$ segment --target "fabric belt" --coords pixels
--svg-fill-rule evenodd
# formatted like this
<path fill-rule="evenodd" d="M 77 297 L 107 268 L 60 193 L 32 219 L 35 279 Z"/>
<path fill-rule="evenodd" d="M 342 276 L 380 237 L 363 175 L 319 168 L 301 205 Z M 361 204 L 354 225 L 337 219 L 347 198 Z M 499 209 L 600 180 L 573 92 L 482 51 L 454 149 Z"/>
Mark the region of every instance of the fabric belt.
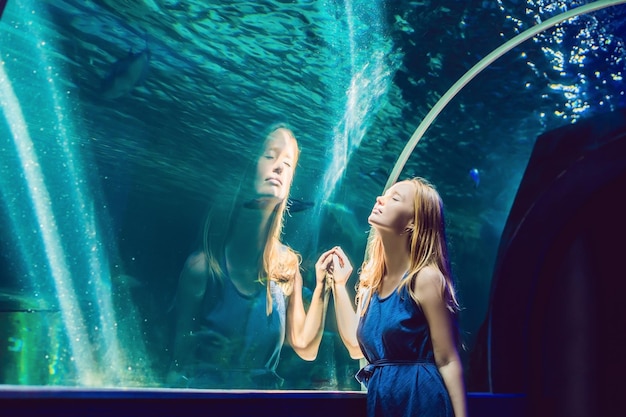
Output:
<path fill-rule="evenodd" d="M 393 366 L 422 365 L 434 365 L 434 361 L 430 360 L 423 359 L 417 360 L 396 360 L 382 359 L 369 363 L 358 371 L 355 377 L 358 381 L 366 386 L 366 387 L 376 368 L 387 366 Z"/>

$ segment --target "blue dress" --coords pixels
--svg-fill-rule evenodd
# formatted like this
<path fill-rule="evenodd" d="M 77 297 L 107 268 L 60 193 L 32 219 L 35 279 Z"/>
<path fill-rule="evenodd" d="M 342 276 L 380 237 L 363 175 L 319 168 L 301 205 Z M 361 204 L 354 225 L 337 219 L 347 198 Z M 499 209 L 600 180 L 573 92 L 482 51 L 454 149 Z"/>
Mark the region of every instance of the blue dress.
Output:
<path fill-rule="evenodd" d="M 357 338 L 368 365 L 360 370 L 356 377 L 367 386 L 367 417 L 406 417 L 410 416 L 431 417 L 454 417 L 450 398 L 442 378 L 434 362 L 434 355 L 430 334 L 425 316 L 411 297 L 405 285 L 399 293 L 395 289 L 388 297 L 380 298 L 376 292 L 372 295 L 365 314 L 360 320 L 357 330 Z"/>
<path fill-rule="evenodd" d="M 246 295 L 239 292 L 230 279 L 226 275 L 220 297 L 220 302 L 214 305 L 205 297 L 197 329 L 194 333 L 197 340 L 191 362 L 184 368 L 188 387 L 198 388 L 225 389 L 278 389 L 284 381 L 276 372 L 286 331 L 286 316 L 287 298 L 282 289 L 273 281 L 269 282 L 273 308 L 270 315 L 266 315 L 266 292 L 264 288 L 252 295 Z M 216 289 L 207 289 L 208 294 Z"/>

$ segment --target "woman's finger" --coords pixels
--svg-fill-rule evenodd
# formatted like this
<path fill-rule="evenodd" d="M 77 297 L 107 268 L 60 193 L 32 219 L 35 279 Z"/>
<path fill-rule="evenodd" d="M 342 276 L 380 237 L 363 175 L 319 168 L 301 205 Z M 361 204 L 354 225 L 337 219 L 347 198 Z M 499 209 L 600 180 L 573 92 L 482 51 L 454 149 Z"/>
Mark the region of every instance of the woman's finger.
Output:
<path fill-rule="evenodd" d="M 335 249 L 333 248 L 323 253 L 318 259 L 317 265 L 321 265 L 329 259 L 330 255 L 332 255 L 333 254 Z"/>
<path fill-rule="evenodd" d="M 347 258 L 347 257 L 342 248 L 338 246 L 332 249 L 341 257 L 343 258 Z"/>

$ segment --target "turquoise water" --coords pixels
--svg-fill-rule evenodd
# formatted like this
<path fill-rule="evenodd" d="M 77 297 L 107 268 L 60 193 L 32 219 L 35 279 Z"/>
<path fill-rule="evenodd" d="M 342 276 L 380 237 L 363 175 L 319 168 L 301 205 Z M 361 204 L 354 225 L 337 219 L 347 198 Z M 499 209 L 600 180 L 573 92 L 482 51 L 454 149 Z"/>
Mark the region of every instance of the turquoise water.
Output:
<path fill-rule="evenodd" d="M 357 266 L 361 261 L 368 230 L 366 219 L 376 195 L 381 193 L 397 159 L 417 126 L 448 88 L 488 53 L 523 31 L 562 12 L 592 2 L 572 1 L 415 1 L 341 1 L 181 2 L 173 0 L 105 1 L 9 1 L 0 21 L 1 97 L 3 116 L 1 128 L 0 203 L 0 324 L 0 384 L 115 386 L 163 386 L 170 337 L 167 313 L 184 260 L 197 244 L 208 207 L 236 188 L 268 125 L 286 121 L 293 129 L 302 151 L 290 197 L 314 205 L 286 217 L 284 240 L 303 255 L 303 275 L 308 286 L 313 285 L 312 267 L 319 254 L 330 246 L 343 245 Z M 400 176 L 421 175 L 435 183 L 446 204 L 451 251 L 462 304 L 461 322 L 469 349 L 487 310 L 490 278 L 500 236 L 535 138 L 541 133 L 588 116 L 625 105 L 623 84 L 626 28 L 626 6 L 621 4 L 579 17 L 544 32 L 508 52 L 473 79 L 442 111 L 414 150 Z M 305 363 L 284 347 L 279 369 L 287 388 L 359 390 L 352 377 L 360 364 L 348 358 L 329 320 L 318 360 Z M 147 49 L 151 54 L 140 56 L 127 75 L 140 77 L 102 92 L 101 83 L 118 61 Z M 480 181 L 468 173 L 476 168 Z"/>

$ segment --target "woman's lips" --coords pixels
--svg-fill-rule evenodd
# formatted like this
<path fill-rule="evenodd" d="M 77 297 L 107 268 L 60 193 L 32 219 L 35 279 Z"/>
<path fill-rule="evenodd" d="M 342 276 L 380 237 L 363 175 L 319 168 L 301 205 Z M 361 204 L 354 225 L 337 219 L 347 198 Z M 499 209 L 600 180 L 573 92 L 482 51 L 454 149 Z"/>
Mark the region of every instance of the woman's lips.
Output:
<path fill-rule="evenodd" d="M 272 183 L 270 184 L 282 186 L 282 181 L 280 178 L 276 177 L 268 177 L 266 180 L 266 181 Z"/>

